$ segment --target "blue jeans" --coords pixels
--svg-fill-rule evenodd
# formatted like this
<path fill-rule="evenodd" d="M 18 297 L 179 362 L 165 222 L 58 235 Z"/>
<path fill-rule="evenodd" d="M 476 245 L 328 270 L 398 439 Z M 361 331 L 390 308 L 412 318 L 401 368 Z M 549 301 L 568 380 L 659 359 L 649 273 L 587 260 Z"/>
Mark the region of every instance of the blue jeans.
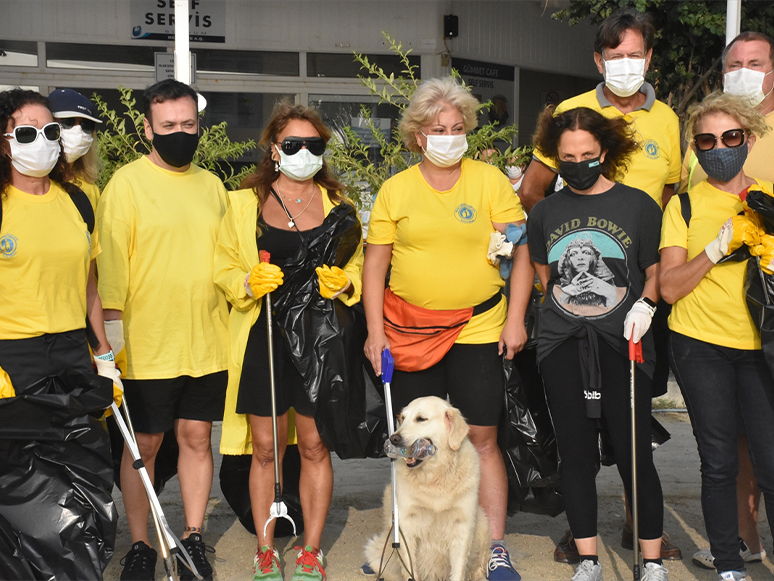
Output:
<path fill-rule="evenodd" d="M 765 499 L 767 514 L 774 514 L 774 382 L 760 350 L 743 350 L 724 347 L 694 339 L 678 333 L 672 333 L 670 339 L 670 361 L 687 406 L 698 448 L 701 464 L 702 486 L 702 507 L 711 550 L 718 572 L 744 569 L 744 563 L 739 553 L 736 489 L 736 479 L 738 471 L 737 416 L 734 410 L 739 405 L 756 478 Z"/>

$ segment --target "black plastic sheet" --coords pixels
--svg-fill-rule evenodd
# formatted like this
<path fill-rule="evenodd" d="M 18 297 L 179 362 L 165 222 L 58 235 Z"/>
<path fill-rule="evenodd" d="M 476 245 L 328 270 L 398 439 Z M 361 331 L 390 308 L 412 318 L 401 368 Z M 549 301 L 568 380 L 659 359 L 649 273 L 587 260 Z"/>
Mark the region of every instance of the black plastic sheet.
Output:
<path fill-rule="evenodd" d="M 748 194 L 745 200 L 748 207 L 759 215 L 763 223 L 764 229 L 770 234 L 774 234 L 774 197 L 759 190 L 751 190 Z"/>
<path fill-rule="evenodd" d="M 362 307 L 348 307 L 338 300 L 325 299 L 320 295 L 315 267 L 325 265 L 343 267 L 355 253 L 361 240 L 361 226 L 354 208 L 348 204 L 342 203 L 331 210 L 321 226 L 307 235 L 296 256 L 282 265 L 284 276 L 283 285 L 273 293 L 275 315 L 294 364 L 305 381 L 305 388 L 314 406 L 314 419 L 323 442 L 342 459 L 380 456 L 386 435 L 386 420 L 379 390 L 381 386 L 363 352 L 367 332 Z"/>
<path fill-rule="evenodd" d="M 113 555 L 117 520 L 117 514 L 111 495 L 113 476 L 108 435 L 97 419 L 112 401 L 112 381 L 97 375 L 66 372 L 58 376 L 44 378 L 13 398 L 0 399 L 0 579 L 68 580 L 102 580 L 102 572 Z"/>
<path fill-rule="evenodd" d="M 513 514 L 520 511 L 556 516 L 565 510 L 560 488 L 560 464 L 553 427 L 545 397 L 542 381 L 538 372 L 535 349 L 528 348 L 515 355 L 513 362 L 504 360 L 504 373 L 506 382 L 505 411 L 498 430 L 498 443 L 504 458 L 509 485 L 508 504 L 508 514 Z"/>
<path fill-rule="evenodd" d="M 769 275 L 762 271 L 759 258 L 755 257 L 748 262 L 745 284 L 745 293 L 748 309 L 760 332 L 762 351 L 767 364 L 773 376 L 774 374 L 774 275 Z"/>

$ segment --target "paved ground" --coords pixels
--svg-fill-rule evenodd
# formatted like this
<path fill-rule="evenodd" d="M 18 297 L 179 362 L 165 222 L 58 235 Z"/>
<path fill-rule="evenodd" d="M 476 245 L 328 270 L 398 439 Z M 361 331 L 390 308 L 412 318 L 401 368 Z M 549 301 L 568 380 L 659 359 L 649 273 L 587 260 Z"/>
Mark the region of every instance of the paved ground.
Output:
<path fill-rule="evenodd" d="M 363 561 L 363 544 L 379 528 L 381 495 L 389 476 L 388 460 L 334 460 L 335 480 L 333 500 L 323 539 L 323 549 L 328 557 L 328 577 L 330 581 L 367 580 L 358 570 Z M 700 476 L 695 443 L 686 413 L 663 413 L 658 417 L 672 434 L 672 439 L 655 452 L 655 457 L 665 495 L 665 527 L 686 558 L 683 562 L 667 562 L 671 581 L 694 580 L 709 581 L 717 578 L 713 572 L 698 568 L 689 561 L 695 550 L 708 546 L 700 506 Z M 571 566 L 555 563 L 552 559 L 554 544 L 563 534 L 567 526 L 564 514 L 556 518 L 520 513 L 508 518 L 506 541 L 525 581 L 570 579 L 574 571 Z M 205 528 L 205 541 L 216 548 L 216 580 L 250 580 L 256 538 L 243 528 L 223 499 L 217 481 L 212 492 Z M 623 508 L 621 485 L 615 468 L 603 468 L 597 479 L 600 500 L 599 511 L 600 557 L 607 579 L 631 579 L 631 552 L 619 547 Z M 162 505 L 172 528 L 181 532 L 183 523 L 177 483 L 174 479 L 161 496 Z M 123 518 L 119 524 L 116 553 L 104 576 L 107 581 L 118 580 L 120 573 L 119 559 L 129 550 L 130 541 Z M 774 578 L 774 566 L 767 560 L 748 568 L 755 581 Z M 295 552 L 291 551 L 297 540 L 279 539 L 280 551 L 287 551 L 286 579 L 290 579 Z M 772 554 L 772 538 L 768 525 L 763 524 L 762 529 L 765 549 Z M 156 578 L 163 579 L 163 567 L 159 564 Z M 212 438 L 215 444 L 219 437 L 219 426 Z M 119 514 L 124 516 L 118 493 Z"/>

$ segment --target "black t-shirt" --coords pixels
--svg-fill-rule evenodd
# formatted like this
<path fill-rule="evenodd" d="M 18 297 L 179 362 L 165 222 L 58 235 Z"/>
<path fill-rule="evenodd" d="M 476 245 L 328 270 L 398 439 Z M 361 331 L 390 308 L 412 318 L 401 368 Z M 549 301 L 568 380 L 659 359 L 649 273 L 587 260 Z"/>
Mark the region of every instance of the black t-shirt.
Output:
<path fill-rule="evenodd" d="M 643 191 L 617 183 L 609 190 L 597 195 L 579 195 L 566 187 L 535 205 L 528 217 L 528 236 L 531 259 L 536 263 L 550 266 L 550 277 L 541 309 L 537 352 L 538 362 L 565 340 L 574 335 L 585 325 L 591 325 L 601 338 L 628 358 L 628 345 L 623 335 L 624 320 L 635 301 L 642 295 L 645 281 L 645 269 L 659 262 L 659 247 L 662 213 L 657 203 Z M 650 331 L 643 339 L 644 369 L 651 376 L 655 357 Z"/>

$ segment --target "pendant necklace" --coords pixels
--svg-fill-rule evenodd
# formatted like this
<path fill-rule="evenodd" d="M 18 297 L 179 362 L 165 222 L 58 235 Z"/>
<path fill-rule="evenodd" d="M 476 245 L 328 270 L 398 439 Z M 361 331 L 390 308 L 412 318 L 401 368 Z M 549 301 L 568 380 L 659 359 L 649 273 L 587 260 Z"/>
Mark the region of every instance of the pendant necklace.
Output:
<path fill-rule="evenodd" d="M 301 211 L 297 213 L 295 217 L 292 216 L 286 206 L 282 203 L 280 203 L 288 218 L 288 227 L 291 228 L 295 227 L 295 220 L 309 208 L 315 196 L 315 191 L 318 189 L 316 185 L 314 185 L 314 189 L 308 203 Z M 280 190 L 276 182 L 275 181 L 275 186 L 277 190 L 281 197 L 288 199 Z M 294 201 L 297 203 L 301 203 L 301 199 L 299 197 Z"/>

